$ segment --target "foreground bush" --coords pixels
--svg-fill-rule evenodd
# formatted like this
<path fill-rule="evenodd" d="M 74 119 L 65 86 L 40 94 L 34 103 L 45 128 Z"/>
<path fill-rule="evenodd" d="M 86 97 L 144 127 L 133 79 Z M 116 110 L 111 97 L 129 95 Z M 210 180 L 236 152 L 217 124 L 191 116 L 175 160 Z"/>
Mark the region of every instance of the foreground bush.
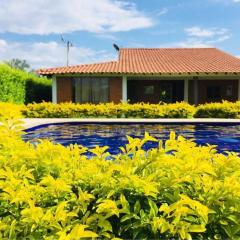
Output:
<path fill-rule="evenodd" d="M 56 118 L 60 117 L 65 118 L 95 118 L 99 117 L 108 118 L 119 118 L 123 117 L 128 118 L 188 118 L 192 117 L 195 111 L 194 107 L 186 103 L 162 104 L 146 104 L 142 103 L 136 104 L 126 104 L 122 103 L 118 104 L 111 103 L 101 104 L 84 104 L 64 103 L 56 104 L 43 102 L 39 104 L 28 104 L 23 112 L 24 116 L 28 117 L 39 118 Z"/>
<path fill-rule="evenodd" d="M 0 101 L 7 102 L 21 103 L 40 102 L 44 100 L 49 102 L 51 99 L 51 81 L 45 78 L 40 78 L 34 75 L 20 70 L 14 69 L 4 64 L 0 64 Z"/>
<path fill-rule="evenodd" d="M 129 143 L 121 149 L 122 153 L 116 156 L 111 156 L 111 161 L 106 147 L 97 147 L 90 149 L 75 145 L 67 147 L 56 145 L 48 141 L 39 141 L 38 145 L 34 146 L 21 140 L 21 125 L 18 121 L 19 109 L 15 107 L 13 112 L 9 112 L 10 107 L 3 103 L 0 108 L 0 167 L 0 239 L 66 239 L 70 240 L 91 238 L 110 239 L 221 239 L 240 239 L 240 158 L 234 153 L 218 154 L 213 146 L 198 146 L 193 142 L 171 133 L 169 141 L 163 142 L 159 141 L 159 147 L 146 152 L 142 150 L 142 146 L 148 141 L 158 141 L 146 133 L 144 139 L 136 139 L 128 137 Z M 86 151 L 90 151 L 94 156 L 89 160 L 85 155 Z"/>

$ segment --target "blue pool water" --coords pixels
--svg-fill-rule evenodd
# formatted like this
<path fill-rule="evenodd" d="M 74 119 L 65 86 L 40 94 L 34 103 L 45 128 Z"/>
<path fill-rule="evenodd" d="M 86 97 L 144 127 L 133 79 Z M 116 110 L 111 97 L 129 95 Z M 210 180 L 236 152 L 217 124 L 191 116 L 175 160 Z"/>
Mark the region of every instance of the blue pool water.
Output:
<path fill-rule="evenodd" d="M 127 142 L 126 135 L 129 135 L 133 137 L 143 137 L 144 132 L 148 132 L 157 139 L 165 140 L 169 138 L 170 131 L 175 131 L 177 135 L 181 135 L 189 139 L 193 139 L 200 145 L 204 145 L 208 144 L 217 145 L 218 152 L 233 151 L 240 153 L 240 124 L 216 124 L 212 125 L 206 124 L 97 124 L 64 123 L 60 124 L 52 124 L 39 126 L 31 129 L 26 130 L 26 134 L 22 138 L 35 144 L 40 139 L 50 139 L 55 142 L 60 144 L 67 145 L 76 143 L 93 149 L 96 145 L 103 146 L 109 146 L 109 152 L 115 154 L 120 152 L 119 147 L 125 145 Z M 143 146 L 147 149 L 158 146 L 156 142 L 151 142 Z"/>

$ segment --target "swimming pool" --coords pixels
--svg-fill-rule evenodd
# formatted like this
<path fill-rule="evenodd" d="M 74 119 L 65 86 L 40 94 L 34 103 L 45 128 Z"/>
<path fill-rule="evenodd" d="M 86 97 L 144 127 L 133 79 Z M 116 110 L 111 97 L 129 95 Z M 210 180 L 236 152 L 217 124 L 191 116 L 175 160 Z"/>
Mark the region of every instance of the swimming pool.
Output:
<path fill-rule="evenodd" d="M 217 145 L 218 152 L 233 151 L 240 153 L 240 124 L 182 124 L 149 124 L 151 123 L 143 124 L 142 123 L 136 124 L 113 124 L 105 123 L 107 124 L 85 123 L 60 123 L 58 124 L 54 124 L 42 125 L 26 130 L 26 133 L 23 137 L 24 140 L 36 143 L 38 139 L 50 139 L 55 142 L 66 146 L 75 143 L 91 148 L 95 147 L 96 145 L 103 146 L 109 146 L 109 153 L 116 154 L 120 152 L 119 147 L 125 145 L 127 142 L 126 135 L 129 135 L 133 137 L 143 137 L 144 133 L 148 132 L 157 139 L 165 140 L 169 138 L 170 131 L 175 131 L 177 135 L 181 135 L 189 139 L 193 139 L 200 145 L 204 145 L 208 144 Z M 156 142 L 149 142 L 143 147 L 147 149 L 158 146 Z"/>

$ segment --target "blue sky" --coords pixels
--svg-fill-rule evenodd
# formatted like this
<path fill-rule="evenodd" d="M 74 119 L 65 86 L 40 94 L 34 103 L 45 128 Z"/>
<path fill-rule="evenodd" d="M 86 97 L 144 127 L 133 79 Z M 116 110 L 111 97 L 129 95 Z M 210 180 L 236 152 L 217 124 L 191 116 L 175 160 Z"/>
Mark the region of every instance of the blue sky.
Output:
<path fill-rule="evenodd" d="M 118 57 L 111 44 L 116 43 L 121 47 L 216 47 L 240 57 L 240 0 L 187 0 L 183 1 L 177 0 L 64 0 L 0 0 L 0 60 L 8 60 L 12 58 L 19 58 L 26 59 L 33 68 L 59 66 L 66 65 L 66 50 L 60 39 L 61 34 L 75 44 L 70 51 L 70 65 L 111 60 Z"/>

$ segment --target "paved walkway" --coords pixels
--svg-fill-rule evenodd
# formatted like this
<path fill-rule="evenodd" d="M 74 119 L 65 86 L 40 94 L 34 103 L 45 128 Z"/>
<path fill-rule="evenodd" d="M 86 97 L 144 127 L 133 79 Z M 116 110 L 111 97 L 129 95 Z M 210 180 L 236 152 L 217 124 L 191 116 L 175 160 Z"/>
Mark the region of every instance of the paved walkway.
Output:
<path fill-rule="evenodd" d="M 24 127 L 25 129 L 35 127 L 39 125 L 45 124 L 58 123 L 79 122 L 80 123 L 177 123 L 190 123 L 188 124 L 195 123 L 236 123 L 240 124 L 240 119 L 211 119 L 213 118 L 205 119 L 199 119 L 201 118 L 195 119 L 137 119 L 115 118 L 114 119 L 108 118 L 110 119 L 103 118 L 105 119 L 99 118 L 24 118 L 26 119 L 22 119 L 24 123 Z"/>

